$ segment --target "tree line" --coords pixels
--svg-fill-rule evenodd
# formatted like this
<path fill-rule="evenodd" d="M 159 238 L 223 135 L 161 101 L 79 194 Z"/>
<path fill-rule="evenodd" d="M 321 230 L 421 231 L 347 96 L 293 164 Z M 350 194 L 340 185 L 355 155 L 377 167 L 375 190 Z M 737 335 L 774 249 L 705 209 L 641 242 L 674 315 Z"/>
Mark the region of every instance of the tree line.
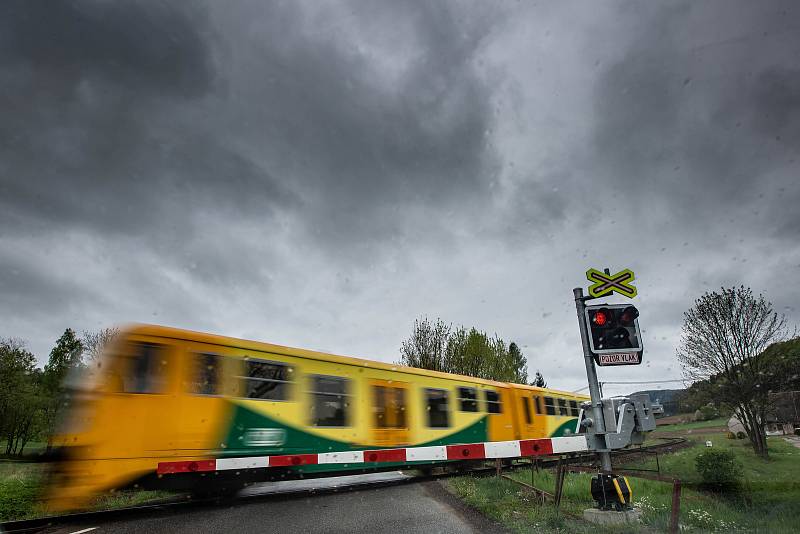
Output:
<path fill-rule="evenodd" d="M 59 418 L 65 407 L 69 405 L 71 395 L 68 378 L 70 373 L 79 372 L 98 358 L 103 349 L 118 332 L 114 329 L 105 329 L 93 332 L 85 332 L 79 337 L 74 330 L 68 328 L 57 340 L 43 369 L 37 367 L 35 357 L 21 340 L 12 338 L 0 338 L 0 444 L 4 445 L 0 453 L 22 456 L 27 445 L 33 441 L 45 441 L 49 450 L 52 445 L 51 439 Z"/>
<path fill-rule="evenodd" d="M 411 335 L 401 343 L 399 364 L 407 366 L 486 379 L 524 384 L 528 384 L 527 360 L 517 344 L 513 342 L 507 344 L 498 335 L 490 336 L 485 332 L 473 327 L 468 329 L 463 326 L 454 327 L 437 318 L 434 322 L 425 317 L 415 320 Z M 542 375 L 537 371 L 533 384 L 546 388 L 546 383 Z"/>

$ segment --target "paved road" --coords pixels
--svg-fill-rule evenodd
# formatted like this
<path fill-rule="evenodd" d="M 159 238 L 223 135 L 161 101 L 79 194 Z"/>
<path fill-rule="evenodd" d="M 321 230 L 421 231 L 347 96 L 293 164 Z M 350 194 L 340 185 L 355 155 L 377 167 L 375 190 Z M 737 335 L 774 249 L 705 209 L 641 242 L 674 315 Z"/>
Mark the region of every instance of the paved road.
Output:
<path fill-rule="evenodd" d="M 289 497 L 272 495 L 231 503 L 178 512 L 161 512 L 100 524 L 77 524 L 58 529 L 59 534 L 82 532 L 88 534 L 113 533 L 226 533 L 260 533 L 264 532 L 309 534 L 314 533 L 452 533 L 503 532 L 498 526 L 463 505 L 443 488 L 438 481 L 407 484 L 318 495 Z"/>

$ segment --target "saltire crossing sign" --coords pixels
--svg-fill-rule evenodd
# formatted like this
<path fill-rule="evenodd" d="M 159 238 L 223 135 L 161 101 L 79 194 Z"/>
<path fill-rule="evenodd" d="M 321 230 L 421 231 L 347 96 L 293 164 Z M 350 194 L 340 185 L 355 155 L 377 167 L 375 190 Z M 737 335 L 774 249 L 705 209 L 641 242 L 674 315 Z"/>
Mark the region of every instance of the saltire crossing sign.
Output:
<path fill-rule="evenodd" d="M 590 295 L 595 298 L 609 295 L 615 292 L 629 298 L 634 298 L 637 294 L 637 290 L 635 286 L 631 285 L 635 278 L 633 271 L 629 269 L 625 269 L 615 274 L 611 275 L 595 269 L 591 268 L 586 273 L 587 279 L 593 283 L 588 290 Z"/>

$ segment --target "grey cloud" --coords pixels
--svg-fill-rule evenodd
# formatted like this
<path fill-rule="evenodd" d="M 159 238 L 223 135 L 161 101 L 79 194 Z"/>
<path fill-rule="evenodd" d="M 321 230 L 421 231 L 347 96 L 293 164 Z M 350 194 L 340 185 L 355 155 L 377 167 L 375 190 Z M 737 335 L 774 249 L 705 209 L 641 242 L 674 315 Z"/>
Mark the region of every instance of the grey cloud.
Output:
<path fill-rule="evenodd" d="M 48 346 L 63 327 L 90 328 L 103 321 L 147 320 L 390 359 L 416 316 L 424 313 L 493 331 L 529 345 L 530 361 L 567 387 L 580 363 L 570 290 L 596 262 L 631 265 L 641 279 L 641 306 L 664 310 L 646 321 L 655 334 L 648 351 L 672 365 L 669 332 L 678 331 L 681 313 L 702 290 L 744 280 L 775 295 L 775 280 L 792 280 L 798 231 L 798 46 L 793 5 L 631 4 L 596 6 L 596 13 L 568 5 L 498 7 L 482 2 L 216 2 L 166 5 L 142 2 L 11 2 L 0 6 L 0 288 L 0 319 L 11 318 L 24 329 L 0 334 L 38 336 Z M 55 242 L 81 250 L 67 262 L 49 261 L 45 250 Z M 619 226 L 629 231 L 628 241 L 609 238 Z M 40 326 L 41 309 L 53 311 Z"/>
<path fill-rule="evenodd" d="M 205 37 L 196 28 L 202 24 L 202 16 L 190 15 L 164 3 L 106 2 L 91 0 L 79 2 L 49 2 L 45 0 L 9 0 L 0 7 L 0 57 L 7 66 L 28 71 L 36 78 L 33 93 L 42 91 L 65 96 L 80 83 L 89 80 L 116 85 L 113 90 L 136 95 L 137 99 L 148 93 L 161 97 L 173 94 L 182 97 L 201 95 L 208 90 L 212 74 Z"/>
<path fill-rule="evenodd" d="M 655 8 L 630 43 L 624 57 L 610 66 L 600 77 L 596 94 L 595 159 L 605 170 L 609 179 L 631 197 L 650 195 L 667 202 L 675 211 L 687 216 L 694 214 L 700 219 L 717 215 L 723 206 L 733 210 L 768 187 L 771 171 L 785 166 L 799 148 L 796 122 L 791 120 L 797 112 L 794 71 L 775 67 L 775 61 L 787 60 L 800 51 L 800 40 L 795 33 L 770 33 L 787 14 L 781 9 L 752 5 L 744 7 L 743 19 L 751 18 L 751 25 L 742 29 L 744 35 L 699 47 L 692 44 L 703 40 L 700 30 L 708 31 L 716 16 L 713 6 L 672 5 Z M 776 57 L 769 40 L 778 41 L 782 57 Z"/>
<path fill-rule="evenodd" d="M 285 6 L 265 6 L 261 12 L 240 13 L 227 24 L 239 27 L 246 16 L 258 26 L 258 34 L 230 42 L 233 68 L 240 61 L 259 66 L 229 83 L 228 92 L 247 95 L 247 102 L 259 102 L 256 106 L 243 109 L 231 102 L 233 115 L 247 119 L 242 129 L 252 134 L 250 142 L 262 143 L 264 154 L 296 188 L 311 199 L 315 209 L 302 212 L 304 221 L 322 246 L 348 247 L 359 242 L 378 243 L 386 239 L 401 238 L 407 217 L 402 205 L 429 206 L 433 215 L 485 193 L 496 155 L 485 141 L 493 120 L 490 107 L 491 84 L 477 72 L 476 56 L 492 25 L 441 4 L 408 4 L 401 9 L 391 3 L 351 14 L 332 13 L 331 26 L 346 18 L 353 29 L 326 31 L 315 27 L 320 21 L 297 13 L 287 17 Z M 376 33 L 374 12 L 387 10 L 399 20 L 376 17 L 381 24 L 412 27 L 413 31 L 399 32 L 397 43 L 380 43 L 395 47 L 398 75 L 388 82 L 380 64 L 361 37 Z M 261 36 L 282 35 L 280 44 L 272 37 L 260 42 Z"/>

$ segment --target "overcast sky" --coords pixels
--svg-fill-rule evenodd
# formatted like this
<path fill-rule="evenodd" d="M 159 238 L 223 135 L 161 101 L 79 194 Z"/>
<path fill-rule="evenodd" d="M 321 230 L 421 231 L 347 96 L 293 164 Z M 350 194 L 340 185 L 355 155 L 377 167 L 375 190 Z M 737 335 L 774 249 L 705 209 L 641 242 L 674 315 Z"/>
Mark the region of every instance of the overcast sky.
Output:
<path fill-rule="evenodd" d="M 0 337 L 23 337 L 42 363 L 64 328 L 91 330 L 126 322 L 155 323 L 393 362 L 415 319 L 423 315 L 484 330 L 521 345 L 533 372 L 540 368 L 551 386 L 572 390 L 586 385 L 572 293 L 588 267 L 635 270 L 646 350 L 644 365 L 600 370 L 601 380 L 663 380 L 682 377 L 674 355 L 684 311 L 705 291 L 740 283 L 766 295 L 794 326 L 800 317 L 800 7 L 793 2 L 336 2 L 332 1 L 140 2 L 6 0 L 0 4 Z"/>

